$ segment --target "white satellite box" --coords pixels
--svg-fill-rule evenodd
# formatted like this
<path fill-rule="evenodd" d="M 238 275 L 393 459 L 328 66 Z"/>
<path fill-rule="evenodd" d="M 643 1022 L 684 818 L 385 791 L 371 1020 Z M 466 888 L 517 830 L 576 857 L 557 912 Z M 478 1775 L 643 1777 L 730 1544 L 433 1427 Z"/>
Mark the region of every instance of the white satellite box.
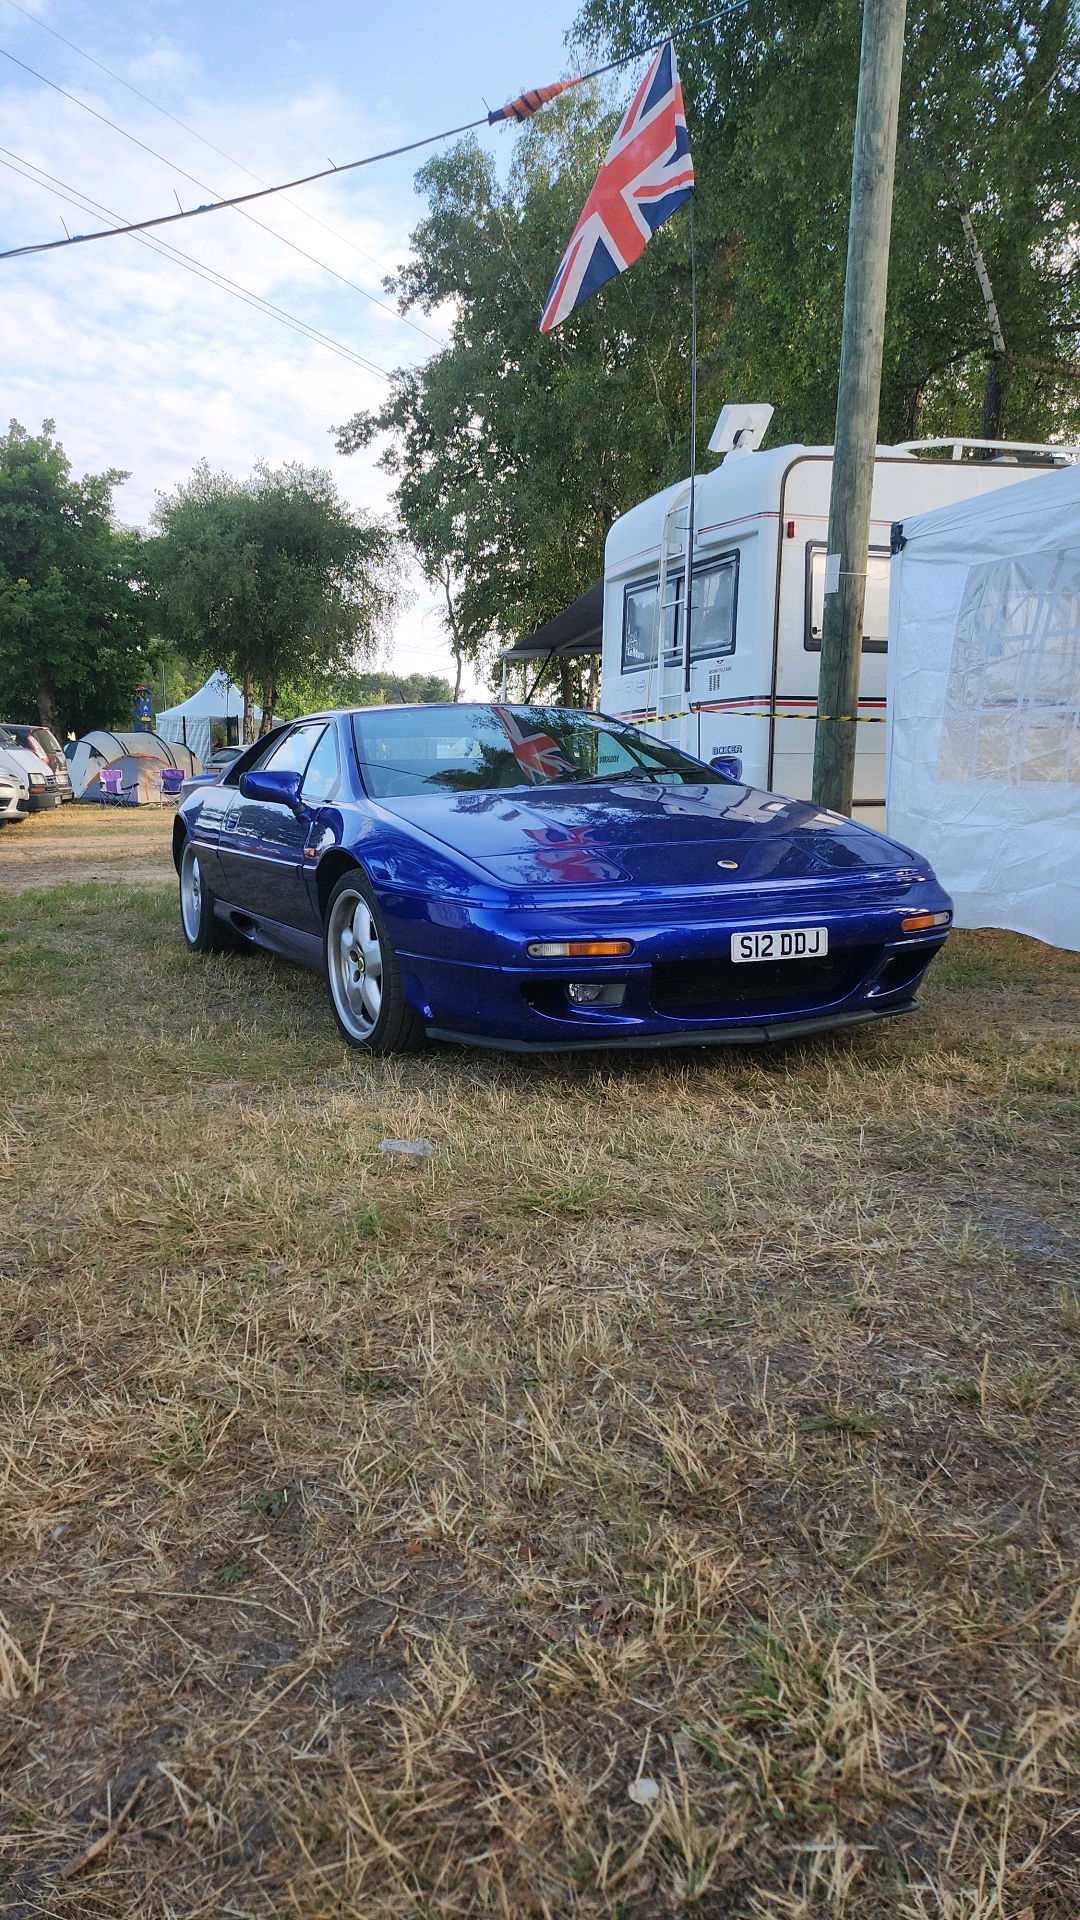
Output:
<path fill-rule="evenodd" d="M 753 452 L 759 447 L 774 412 L 774 407 L 768 403 L 726 404 L 720 414 L 708 444 L 709 451 L 715 454 L 744 453 Z"/>

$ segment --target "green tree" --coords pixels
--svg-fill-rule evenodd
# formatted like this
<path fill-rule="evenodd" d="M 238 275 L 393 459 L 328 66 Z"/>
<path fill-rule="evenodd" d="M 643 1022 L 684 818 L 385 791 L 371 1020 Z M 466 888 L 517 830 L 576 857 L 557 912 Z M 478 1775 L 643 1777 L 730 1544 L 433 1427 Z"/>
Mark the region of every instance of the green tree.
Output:
<path fill-rule="evenodd" d="M 503 185 L 493 161 L 469 138 L 426 164 L 416 178 L 429 203 L 396 284 L 402 308 L 452 309 L 451 341 L 422 368 L 398 374 L 386 405 L 337 429 L 342 452 L 386 438 L 380 461 L 393 479 L 396 510 L 429 580 L 446 594 L 452 640 L 474 656 L 549 619 L 601 573 L 605 537 L 614 515 L 687 471 L 689 450 L 689 282 L 686 214 L 661 227 L 642 259 L 543 339 L 537 329 L 545 294 L 618 118 L 613 96 L 591 83 L 561 97 L 522 129 Z M 911 0 L 905 69 L 880 432 L 887 441 L 945 432 L 1041 439 L 1080 432 L 1080 376 L 1071 345 L 1080 326 L 1075 240 L 1080 211 L 1076 17 L 1062 0 Z M 696 171 L 701 385 L 699 467 L 710 464 L 703 443 L 724 400 L 767 399 L 776 405 L 772 441 L 830 442 L 835 412 L 861 7 L 856 0 L 754 0 L 738 17 L 676 38 Z M 668 0 L 589 0 L 577 29 L 590 52 L 616 55 L 655 40 L 673 23 Z M 962 208 L 973 223 L 1000 309 L 1007 356 L 995 358 L 983 298 L 965 237 Z"/>
<path fill-rule="evenodd" d="M 276 711 L 279 718 L 292 718 L 325 708 L 343 708 L 373 705 L 451 702 L 455 696 L 450 683 L 442 676 L 416 673 L 405 677 L 381 670 L 366 672 L 350 669 L 344 672 L 290 679 L 279 692 Z"/>
<path fill-rule="evenodd" d="M 396 510 L 428 579 L 444 596 L 454 652 L 477 660 L 494 645 L 530 632 L 584 590 L 602 572 L 604 544 L 612 519 L 686 462 L 688 257 L 685 216 L 660 230 L 640 264 L 579 312 L 572 334 L 538 335 L 538 320 L 551 275 L 617 122 L 617 111 L 603 92 L 591 87 L 566 96 L 524 130 L 504 188 L 493 163 L 470 139 L 430 162 L 417 177 L 431 209 L 412 237 L 413 253 L 398 282 L 402 303 L 429 311 L 451 300 L 457 308 L 450 344 L 419 370 L 400 374 L 382 410 L 358 415 L 337 431 L 339 449 L 348 452 L 388 435 L 381 462 L 393 479 Z"/>
<path fill-rule="evenodd" d="M 329 473 L 292 463 L 275 472 L 261 464 L 247 481 L 212 472 L 204 461 L 185 485 L 159 500 L 153 519 L 156 536 L 147 546 L 149 572 L 169 638 L 202 667 L 227 670 L 245 690 L 244 739 L 252 738 L 255 688 L 261 689 L 264 731 L 292 682 L 311 687 L 348 671 L 370 655 L 399 598 L 398 539 L 373 518 L 355 512 L 341 499 Z"/>
<path fill-rule="evenodd" d="M 978 433 L 981 425 L 1025 440 L 1075 433 L 1080 425 L 1080 391 L 1071 343 L 1080 323 L 1074 239 L 1080 208 L 1080 23 L 1068 0 L 913 0 L 909 6 L 899 135 L 880 437 L 891 442 L 929 432 Z M 861 9 L 860 0 L 753 0 L 740 15 L 677 40 L 697 177 L 705 385 L 709 398 L 765 398 L 777 404 L 779 439 L 831 441 L 835 411 Z M 593 46 L 617 55 L 656 38 L 673 18 L 659 0 L 587 0 L 578 29 Z M 994 359 L 987 315 L 963 226 L 961 208 L 970 213 L 1000 311 L 1007 352 L 1005 365 Z"/>
<path fill-rule="evenodd" d="M 134 687 L 153 670 L 157 654 L 149 636 L 147 598 L 142 586 L 142 541 L 138 533 L 115 526 L 111 495 L 127 476 L 116 469 L 75 480 L 51 419 L 35 437 L 14 421 L 0 440 L 0 715 L 25 722 L 41 722 L 58 732 L 131 722 Z"/>
<path fill-rule="evenodd" d="M 356 674 L 341 690 L 346 696 L 339 704 L 356 706 L 390 704 L 447 703 L 457 698 L 450 684 L 443 676 L 418 673 L 402 676 L 387 672 Z"/>

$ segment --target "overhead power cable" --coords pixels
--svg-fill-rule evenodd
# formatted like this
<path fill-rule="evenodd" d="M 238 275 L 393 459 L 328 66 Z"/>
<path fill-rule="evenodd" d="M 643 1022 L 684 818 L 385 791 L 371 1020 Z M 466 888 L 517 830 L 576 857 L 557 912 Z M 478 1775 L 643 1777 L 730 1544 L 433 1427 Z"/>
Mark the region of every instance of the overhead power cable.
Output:
<path fill-rule="evenodd" d="M 42 31 L 50 35 L 126 90 L 161 114 L 179 128 L 262 186 L 270 185 L 256 173 L 126 79 L 14 0 L 5 0 L 7 4 Z M 389 270 L 386 265 L 360 247 L 350 238 L 295 201 L 286 203 L 385 274 Z"/>
<path fill-rule="evenodd" d="M 85 244 L 95 240 L 142 232 L 228 208 L 246 206 L 251 202 L 404 155 L 488 125 L 507 120 L 523 121 L 558 93 L 616 70 L 665 44 L 672 34 L 616 59 L 583 75 L 522 95 L 499 110 L 489 111 L 484 117 L 338 166 L 332 166 L 286 182 L 207 203 L 199 207 L 66 238 L 0 251 L 0 261 Z M 734 0 L 732 4 L 689 25 L 682 33 L 689 33 L 742 10 L 750 0 Z"/>
<path fill-rule="evenodd" d="M 157 151 L 136 136 L 77 96 L 42 74 L 5 49 L 0 48 L 0 54 L 75 105 L 204 191 L 214 193 L 215 189 Z M 237 211 L 256 226 L 361 295 L 370 302 L 438 345 L 443 345 L 438 337 L 372 294 L 302 248 L 295 242 L 271 228 L 241 205 Z"/>
<path fill-rule="evenodd" d="M 391 377 L 387 371 L 346 345 L 325 334 L 286 310 L 234 282 L 218 270 L 194 259 L 170 243 L 156 237 L 136 234 L 132 237 L 167 260 L 171 260 L 227 293 L 350 362 L 387 380 Z M 115 212 L 8 149 L 0 147 L 0 165 L 82 211 L 92 211 L 114 219 L 119 217 Z"/>

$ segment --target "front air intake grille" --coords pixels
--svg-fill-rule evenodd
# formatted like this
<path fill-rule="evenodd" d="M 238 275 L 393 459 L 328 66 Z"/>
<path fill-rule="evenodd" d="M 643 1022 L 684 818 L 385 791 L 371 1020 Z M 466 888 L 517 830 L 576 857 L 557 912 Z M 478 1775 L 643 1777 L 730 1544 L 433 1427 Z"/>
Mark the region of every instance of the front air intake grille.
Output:
<path fill-rule="evenodd" d="M 720 957 L 653 964 L 650 995 L 654 1010 L 662 1014 L 722 1015 L 726 1009 L 767 1008 L 787 1005 L 797 1009 L 825 1005 L 847 997 L 858 985 L 880 953 L 879 947 L 851 947 L 838 949 L 821 958 L 737 964 Z"/>
<path fill-rule="evenodd" d="M 875 996 L 896 992 L 905 989 L 913 989 L 935 953 L 940 950 L 939 945 L 920 944 L 917 948 L 895 954 L 881 971 L 873 986 Z"/>

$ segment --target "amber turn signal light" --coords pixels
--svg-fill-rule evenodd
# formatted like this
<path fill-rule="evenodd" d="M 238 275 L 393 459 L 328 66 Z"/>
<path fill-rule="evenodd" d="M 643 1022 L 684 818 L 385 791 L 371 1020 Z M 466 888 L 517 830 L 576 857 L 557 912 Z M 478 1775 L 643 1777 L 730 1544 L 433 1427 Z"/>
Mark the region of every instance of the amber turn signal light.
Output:
<path fill-rule="evenodd" d="M 632 951 L 633 943 L 627 940 L 587 941 L 577 940 L 573 941 L 551 941 L 530 943 L 527 948 L 528 955 L 533 958 L 575 958 L 612 957 L 628 955 Z"/>
<path fill-rule="evenodd" d="M 951 914 L 947 910 L 934 913 L 922 913 L 905 917 L 901 922 L 901 931 L 910 932 L 924 930 L 946 925 L 951 921 Z"/>

